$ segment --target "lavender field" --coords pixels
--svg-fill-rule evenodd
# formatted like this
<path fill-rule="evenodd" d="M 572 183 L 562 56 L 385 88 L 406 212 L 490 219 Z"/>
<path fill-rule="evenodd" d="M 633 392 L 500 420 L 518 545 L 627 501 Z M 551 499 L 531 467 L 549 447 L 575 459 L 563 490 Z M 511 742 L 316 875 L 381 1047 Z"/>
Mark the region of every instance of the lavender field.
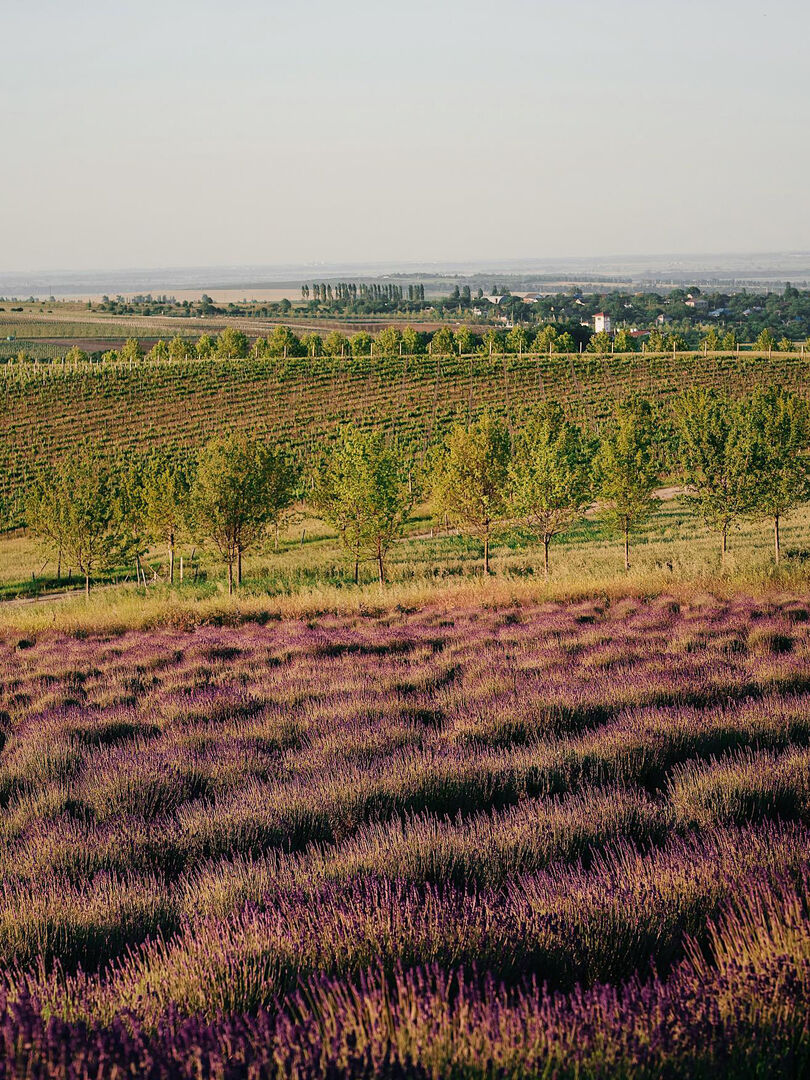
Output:
<path fill-rule="evenodd" d="M 0 647 L 0 880 L 0 1077 L 587 1077 L 801 1077 L 810 1071 L 810 601 L 794 596 L 725 599 L 697 596 L 422 610 L 103 635 L 4 632 Z"/>

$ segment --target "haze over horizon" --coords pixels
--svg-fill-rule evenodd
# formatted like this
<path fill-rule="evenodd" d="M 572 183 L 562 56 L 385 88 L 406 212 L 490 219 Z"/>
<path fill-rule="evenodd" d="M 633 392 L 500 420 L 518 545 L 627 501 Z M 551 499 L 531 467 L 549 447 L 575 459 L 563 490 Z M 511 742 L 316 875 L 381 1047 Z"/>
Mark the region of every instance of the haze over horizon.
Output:
<path fill-rule="evenodd" d="M 1 92 L 16 108 L 4 112 L 1 130 L 8 163 L 0 175 L 1 272 L 268 265 L 486 263 L 624 256 L 808 251 L 810 231 L 805 179 L 810 161 L 810 73 L 805 56 L 810 10 L 797 0 L 645 4 L 638 0 L 586 0 L 575 7 L 507 0 L 498 5 L 448 0 L 438 8 L 424 0 L 394 7 L 365 0 L 290 6 L 236 0 L 225 8 L 211 1 L 106 5 L 94 0 L 75 6 L 7 0 L 3 22 L 7 50 L 0 73 Z"/>

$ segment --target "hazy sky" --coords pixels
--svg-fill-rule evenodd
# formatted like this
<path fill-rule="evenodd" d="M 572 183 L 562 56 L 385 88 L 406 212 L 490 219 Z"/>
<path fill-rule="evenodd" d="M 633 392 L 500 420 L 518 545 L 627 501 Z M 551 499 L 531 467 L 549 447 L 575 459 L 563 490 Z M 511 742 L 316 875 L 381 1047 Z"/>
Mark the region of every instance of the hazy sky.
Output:
<path fill-rule="evenodd" d="M 627 253 L 810 250 L 810 4 L 805 0 L 468 0 L 264 0 L 79 0 L 0 0 L 0 270 L 365 261 L 426 261 Z"/>

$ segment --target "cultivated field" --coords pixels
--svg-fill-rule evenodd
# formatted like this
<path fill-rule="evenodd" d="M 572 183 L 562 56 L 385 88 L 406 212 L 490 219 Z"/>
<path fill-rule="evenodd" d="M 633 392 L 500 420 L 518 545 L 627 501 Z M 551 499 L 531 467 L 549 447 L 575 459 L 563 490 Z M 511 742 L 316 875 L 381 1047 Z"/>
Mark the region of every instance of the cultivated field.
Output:
<path fill-rule="evenodd" d="M 648 598 L 590 598 L 554 603 L 431 603 L 352 617 L 265 618 L 236 627 L 118 633 L 4 632 L 0 653 L 4 747 L 0 756 L 0 956 L 5 974 L 0 1021 L 0 1065 L 20 1075 L 252 1076 L 801 1076 L 808 1069 L 810 765 L 810 607 L 801 596 L 766 594 L 756 599 L 675 593 Z"/>
<path fill-rule="evenodd" d="M 438 442 L 454 420 L 478 415 L 485 407 L 517 427 L 529 408 L 549 397 L 565 404 L 571 416 L 595 430 L 626 394 L 636 391 L 662 401 L 691 385 L 713 386 L 738 393 L 755 386 L 775 383 L 804 392 L 808 365 L 802 356 L 776 353 L 770 358 L 754 354 L 730 355 L 516 356 L 314 357 L 184 361 L 176 363 L 45 365 L 5 365 L 0 368 L 0 495 L 11 501 L 10 518 L 22 517 L 13 500 L 22 496 L 24 480 L 38 463 L 59 462 L 70 449 L 91 439 L 122 453 L 163 445 L 196 447 L 228 427 L 246 429 L 286 443 L 303 459 L 314 460 L 333 438 L 340 424 L 351 421 L 379 428 L 399 437 L 419 461 L 428 447 Z"/>

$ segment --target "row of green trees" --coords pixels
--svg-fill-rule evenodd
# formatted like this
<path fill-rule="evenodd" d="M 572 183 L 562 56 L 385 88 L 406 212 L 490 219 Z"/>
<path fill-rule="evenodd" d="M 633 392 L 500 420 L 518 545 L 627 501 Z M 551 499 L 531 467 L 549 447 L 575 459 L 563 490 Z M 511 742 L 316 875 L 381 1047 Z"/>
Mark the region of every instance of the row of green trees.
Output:
<path fill-rule="evenodd" d="M 444 326 L 430 333 L 411 328 L 386 327 L 373 336 L 364 330 L 349 336 L 336 330 L 322 336 L 313 332 L 298 335 L 288 326 L 278 326 L 265 337 L 259 336 L 252 340 L 241 330 L 228 326 L 217 335 L 202 334 L 196 341 L 179 335 L 167 341 L 159 340 L 145 353 L 139 339 L 129 338 L 120 349 L 107 351 L 101 356 L 104 361 L 138 363 L 144 358 L 157 361 L 221 358 L 330 356 L 335 357 L 367 357 L 371 355 L 401 356 L 467 354 L 566 354 L 579 351 L 581 346 L 591 354 L 631 353 L 640 349 L 642 340 L 623 328 L 612 336 L 602 332 L 590 336 L 586 328 L 562 329 L 550 323 L 535 332 L 520 323 L 506 331 L 491 327 L 479 335 L 464 325 L 454 328 Z M 688 350 L 688 344 L 682 336 L 653 329 L 642 342 L 648 352 L 658 353 Z M 707 351 L 736 351 L 739 342 L 733 329 L 721 335 L 711 328 L 702 340 Z M 765 330 L 757 338 L 755 349 L 762 352 L 794 351 L 800 346 L 786 338 L 777 341 L 771 331 Z M 76 345 L 65 354 L 68 363 L 88 361 L 89 355 Z"/>
<path fill-rule="evenodd" d="M 177 457 L 159 451 L 139 461 L 110 461 L 92 446 L 39 476 L 29 501 L 28 524 L 59 560 L 82 571 L 88 592 L 92 576 L 130 559 L 143 579 L 142 559 L 152 545 L 166 546 L 172 583 L 176 545 L 180 536 L 213 546 L 227 566 L 229 592 L 242 581 L 242 555 L 266 542 L 296 501 L 304 497 L 313 510 L 335 529 L 359 579 L 360 563 L 373 560 L 382 583 L 392 545 L 401 536 L 416 496 L 429 498 L 437 515 L 482 543 L 485 572 L 490 572 L 490 545 L 499 532 L 518 529 L 542 543 L 544 570 L 548 574 L 550 545 L 594 507 L 623 538 L 625 569 L 630 567 L 630 539 L 656 507 L 655 493 L 666 471 L 683 481 L 689 499 L 708 526 L 717 532 L 724 560 L 731 527 L 744 520 L 767 519 L 773 523 L 775 560 L 780 560 L 780 524 L 786 514 L 810 497 L 810 418 L 805 400 L 780 388 L 760 389 L 742 400 L 697 387 L 679 396 L 668 414 L 657 412 L 649 400 L 635 395 L 618 404 L 610 421 L 596 437 L 568 419 L 558 403 L 546 402 L 515 432 L 487 413 L 471 424 L 458 423 L 417 469 L 405 453 L 380 433 L 345 426 L 331 452 L 313 468 L 306 482 L 285 453 L 243 433 L 212 440 L 195 456 Z"/>

